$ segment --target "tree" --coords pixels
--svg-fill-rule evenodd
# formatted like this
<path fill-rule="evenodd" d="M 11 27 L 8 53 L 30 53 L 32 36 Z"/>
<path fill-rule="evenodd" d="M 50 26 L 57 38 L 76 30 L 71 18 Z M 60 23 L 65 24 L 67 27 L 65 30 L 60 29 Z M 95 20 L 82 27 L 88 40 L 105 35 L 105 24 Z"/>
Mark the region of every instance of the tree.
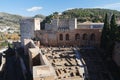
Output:
<path fill-rule="evenodd" d="M 120 43 L 120 26 L 117 27 L 116 37 L 116 41 L 119 41 Z"/>
<path fill-rule="evenodd" d="M 107 57 L 112 57 L 114 47 L 115 43 L 116 40 L 120 40 L 120 35 L 119 37 L 120 33 L 119 28 L 116 23 L 115 15 L 113 14 L 111 17 L 110 24 L 109 26 L 109 22 L 107 14 L 106 14 L 105 18 L 104 25 L 102 32 L 101 41 L 101 48 L 105 50 L 106 52 Z"/>
<path fill-rule="evenodd" d="M 112 56 L 113 50 L 115 43 L 115 42 L 117 39 L 117 27 L 118 27 L 116 23 L 115 15 L 114 14 L 111 16 L 110 27 L 110 35 L 109 33 L 110 40 L 108 42 L 108 49 L 107 49 L 110 55 L 111 56 Z"/>
<path fill-rule="evenodd" d="M 115 15 L 113 14 L 111 18 L 110 25 L 110 37 L 113 42 L 116 40 L 117 27 L 116 20 L 115 19 Z"/>
<path fill-rule="evenodd" d="M 104 24 L 101 37 L 101 45 L 100 45 L 102 49 L 107 49 L 108 41 L 109 39 L 110 27 L 108 19 L 108 15 L 106 13 L 105 17 Z"/>

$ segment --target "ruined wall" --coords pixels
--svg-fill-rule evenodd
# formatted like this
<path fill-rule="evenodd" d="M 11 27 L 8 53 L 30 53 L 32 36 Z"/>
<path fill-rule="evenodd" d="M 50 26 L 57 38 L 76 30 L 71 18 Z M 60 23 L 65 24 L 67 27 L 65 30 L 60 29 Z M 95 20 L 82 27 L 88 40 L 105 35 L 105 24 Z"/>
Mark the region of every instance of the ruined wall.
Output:
<path fill-rule="evenodd" d="M 24 19 L 20 20 L 20 28 L 21 40 L 22 47 L 24 43 L 23 44 L 24 40 L 25 39 L 30 39 L 34 38 L 34 31 L 39 30 L 40 30 L 40 20 L 41 22 L 40 18 L 30 19 L 32 18 L 26 18 L 28 19 Z"/>
<path fill-rule="evenodd" d="M 21 40 L 23 46 L 24 42 L 23 44 L 24 40 L 25 39 L 30 39 L 34 37 L 34 21 L 31 19 L 24 19 L 20 21 L 20 26 Z"/>
<path fill-rule="evenodd" d="M 57 34 L 58 38 L 57 36 L 58 40 L 57 38 L 58 41 L 59 46 L 60 45 L 69 46 L 99 46 L 100 42 L 101 30 L 99 29 L 77 29 L 75 30 L 67 31 L 63 32 L 65 31 L 62 32 L 58 32 Z M 90 38 L 91 34 L 95 34 L 95 40 L 90 40 Z M 87 39 L 85 40 L 83 40 L 83 35 L 86 34 L 87 34 Z M 59 38 L 60 34 L 64 35 L 63 36 L 63 40 L 58 39 L 60 38 L 60 36 Z M 66 36 L 68 33 L 69 37 L 69 40 L 66 40 Z M 76 35 L 79 35 L 79 38 L 76 39 Z"/>
<path fill-rule="evenodd" d="M 99 29 L 74 29 L 76 30 L 71 30 L 63 31 L 65 30 L 61 31 L 55 31 L 57 32 L 53 31 L 48 31 L 50 32 L 46 31 L 40 31 L 36 33 L 36 37 L 39 37 L 41 44 L 45 45 L 48 46 L 46 45 L 55 46 L 99 46 L 100 42 L 101 32 L 103 30 Z M 92 40 L 90 39 L 92 34 L 94 34 L 95 38 L 96 39 Z M 83 40 L 83 35 L 86 34 L 87 36 L 85 40 Z M 64 36 L 63 37 L 63 40 L 60 40 L 60 35 Z M 69 39 L 66 39 L 66 35 L 70 36 L 69 37 Z M 80 36 L 76 38 L 76 35 L 78 35 Z"/>
<path fill-rule="evenodd" d="M 57 43 L 57 37 L 56 33 L 57 35 L 56 31 L 37 31 L 36 30 L 35 35 L 37 39 L 38 40 L 39 40 L 41 45 L 46 45 L 46 46 L 50 45 L 55 46 Z"/>
<path fill-rule="evenodd" d="M 39 47 L 34 44 L 33 40 L 29 39 L 25 39 L 24 46 L 26 47 L 24 47 L 27 52 L 28 52 L 29 60 L 29 67 L 28 67 L 33 75 L 33 80 L 44 80 L 42 79 L 47 80 L 55 80 L 56 76 L 55 72 L 52 66 L 47 59 L 45 55 L 44 56 L 42 52 L 40 48 L 39 50 Z"/>
<path fill-rule="evenodd" d="M 64 30 L 66 29 L 73 30 L 76 28 L 77 28 L 77 19 L 76 18 L 74 19 L 55 19 L 51 20 L 51 23 L 46 23 L 45 26 L 45 30 L 49 30 L 53 31 Z"/>
<path fill-rule="evenodd" d="M 52 30 L 52 28 L 53 28 L 51 24 L 47 23 L 45 23 L 45 30 Z"/>
<path fill-rule="evenodd" d="M 59 19 L 58 22 L 58 27 L 69 27 L 69 19 Z"/>
<path fill-rule="evenodd" d="M 77 29 L 77 19 L 76 18 L 74 19 L 70 19 L 69 22 L 69 29 L 72 30 Z"/>
<path fill-rule="evenodd" d="M 43 19 L 38 18 L 34 18 L 34 30 L 36 31 L 37 30 L 41 30 L 40 26 L 41 28 L 40 23 L 42 20 Z"/>
<path fill-rule="evenodd" d="M 52 21 L 51 19 L 51 23 L 46 23 L 45 26 L 45 30 L 49 30 L 56 31 L 58 30 L 58 20 L 57 19 L 53 19 Z"/>

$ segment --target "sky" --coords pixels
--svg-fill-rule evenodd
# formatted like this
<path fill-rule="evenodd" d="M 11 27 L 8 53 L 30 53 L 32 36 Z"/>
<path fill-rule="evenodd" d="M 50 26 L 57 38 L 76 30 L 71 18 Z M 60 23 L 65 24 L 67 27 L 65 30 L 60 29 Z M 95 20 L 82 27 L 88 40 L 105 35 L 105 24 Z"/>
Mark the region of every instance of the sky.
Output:
<path fill-rule="evenodd" d="M 41 14 L 46 16 L 52 14 L 54 12 L 58 12 L 60 13 L 66 10 L 76 8 L 99 8 L 112 9 L 120 11 L 120 0 L 1 0 L 0 3 L 0 12 L 4 12 L 8 13 L 21 15 L 24 16 L 33 16 L 37 14 Z"/>

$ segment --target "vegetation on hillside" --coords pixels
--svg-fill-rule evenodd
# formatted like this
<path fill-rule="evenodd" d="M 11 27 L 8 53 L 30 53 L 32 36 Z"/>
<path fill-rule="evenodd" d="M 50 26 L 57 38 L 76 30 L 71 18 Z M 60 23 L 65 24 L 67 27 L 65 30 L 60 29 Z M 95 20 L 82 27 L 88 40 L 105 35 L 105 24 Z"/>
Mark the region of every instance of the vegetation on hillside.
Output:
<path fill-rule="evenodd" d="M 113 14 L 115 14 L 118 21 L 119 19 L 120 21 L 120 12 L 115 10 L 103 9 L 96 8 L 92 9 L 85 9 L 81 8 L 77 8 L 75 9 L 67 10 L 61 13 L 61 15 L 57 12 L 55 12 L 52 14 L 46 17 L 44 21 L 41 23 L 43 24 L 41 24 L 43 29 L 44 29 L 45 23 L 50 23 L 52 19 L 54 19 L 61 18 L 59 19 L 68 18 L 77 18 L 78 20 L 78 22 L 84 22 L 88 21 L 95 22 L 104 22 L 103 19 L 104 21 L 104 16 L 107 12 L 109 17 L 110 16 Z"/>
<path fill-rule="evenodd" d="M 0 26 L 8 26 L 15 27 L 19 27 L 19 20 L 23 18 L 22 16 L 10 14 L 2 12 L 0 14 Z"/>
<path fill-rule="evenodd" d="M 74 18 L 78 18 L 78 21 L 82 22 L 86 21 L 97 22 L 103 22 L 104 18 L 104 16 L 107 12 L 109 14 L 107 15 L 116 14 L 116 17 L 120 17 L 120 12 L 115 10 L 103 9 L 97 9 L 99 8 L 93 9 L 85 9 L 79 8 L 81 9 L 74 9 L 65 11 L 62 13 L 64 16 L 65 17 Z"/>
<path fill-rule="evenodd" d="M 38 18 L 45 19 L 45 16 L 40 14 L 35 15 L 33 18 Z"/>
<path fill-rule="evenodd" d="M 11 14 L 2 12 L 0 12 L 0 26 L 8 26 L 15 27 L 19 28 L 20 27 L 19 22 L 20 19 L 24 19 L 25 17 L 18 15 Z M 35 17 L 40 18 L 44 19 L 46 17 L 40 14 L 39 14 L 37 15 L 36 15 L 33 17 L 30 18 L 37 18 Z"/>

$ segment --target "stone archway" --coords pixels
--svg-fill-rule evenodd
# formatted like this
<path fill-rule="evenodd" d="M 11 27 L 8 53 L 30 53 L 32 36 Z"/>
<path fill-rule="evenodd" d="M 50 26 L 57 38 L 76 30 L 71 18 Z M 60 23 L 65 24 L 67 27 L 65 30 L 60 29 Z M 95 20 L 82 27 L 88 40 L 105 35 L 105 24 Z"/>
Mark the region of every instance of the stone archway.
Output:
<path fill-rule="evenodd" d="M 96 37 L 94 33 L 93 32 L 90 36 L 90 44 L 91 46 L 95 46 L 95 43 Z"/>
<path fill-rule="evenodd" d="M 90 35 L 90 39 L 91 41 L 95 41 L 95 34 L 93 33 Z"/>
<path fill-rule="evenodd" d="M 82 36 L 83 46 L 88 46 L 89 42 L 88 44 L 88 36 L 85 32 Z"/>
<path fill-rule="evenodd" d="M 60 34 L 59 36 L 59 40 L 63 40 L 63 34 Z"/>
<path fill-rule="evenodd" d="M 75 34 L 75 39 L 76 41 L 80 40 L 80 36 L 77 32 L 77 34 Z"/>
<path fill-rule="evenodd" d="M 88 36 L 85 32 L 82 37 L 84 37 L 81 39 L 86 40 L 88 39 Z"/>
<path fill-rule="evenodd" d="M 67 35 L 65 36 L 67 41 L 69 40 L 69 34 L 65 34 Z"/>

